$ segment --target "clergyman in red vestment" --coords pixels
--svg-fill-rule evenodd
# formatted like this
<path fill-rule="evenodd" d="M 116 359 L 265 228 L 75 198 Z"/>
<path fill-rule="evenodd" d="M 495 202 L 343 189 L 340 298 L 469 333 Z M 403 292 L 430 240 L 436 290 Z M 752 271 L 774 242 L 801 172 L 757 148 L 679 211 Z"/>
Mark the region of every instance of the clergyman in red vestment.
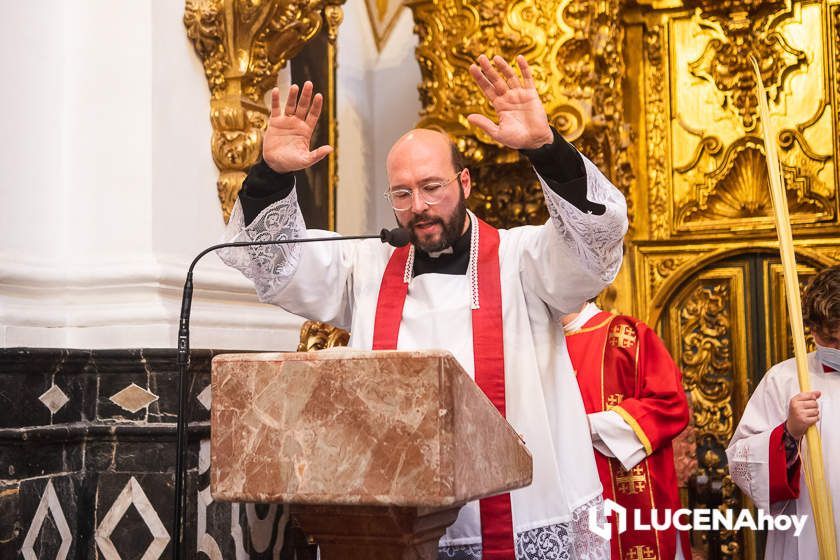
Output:
<path fill-rule="evenodd" d="M 688 533 L 674 528 L 639 530 L 633 527 L 636 509 L 643 526 L 651 526 L 651 510 L 658 510 L 658 520 L 664 520 L 665 509 L 681 509 L 671 441 L 688 425 L 689 407 L 681 382 L 681 373 L 660 339 L 652 329 L 635 318 L 602 311 L 592 303 L 588 303 L 577 313 L 564 316 L 563 321 L 568 349 L 588 417 L 597 466 L 604 491 L 604 498 L 613 500 L 628 510 L 628 529 L 619 535 L 617 523 L 612 523 L 611 558 L 623 560 L 664 560 L 691 558 Z"/>

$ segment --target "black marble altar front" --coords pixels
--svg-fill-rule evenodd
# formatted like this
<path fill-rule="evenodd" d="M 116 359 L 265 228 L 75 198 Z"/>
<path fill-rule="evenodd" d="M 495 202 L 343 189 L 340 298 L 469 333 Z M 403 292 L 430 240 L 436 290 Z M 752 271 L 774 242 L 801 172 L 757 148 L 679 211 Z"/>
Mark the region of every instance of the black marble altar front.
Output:
<path fill-rule="evenodd" d="M 171 558 L 177 398 L 177 370 L 175 349 L 85 350 L 14 348 L 0 350 L 0 558 L 49 559 L 89 559 Z M 282 505 L 215 503 L 209 494 L 209 448 L 210 360 L 216 351 L 196 350 L 191 355 L 189 410 L 189 443 L 185 540 L 188 558 L 232 559 L 315 558 L 314 550 L 288 520 Z"/>

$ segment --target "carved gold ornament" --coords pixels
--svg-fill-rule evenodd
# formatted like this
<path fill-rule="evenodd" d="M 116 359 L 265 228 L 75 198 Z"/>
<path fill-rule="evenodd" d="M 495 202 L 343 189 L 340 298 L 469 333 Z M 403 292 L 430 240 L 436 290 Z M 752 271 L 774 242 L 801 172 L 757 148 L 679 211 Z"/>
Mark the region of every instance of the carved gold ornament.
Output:
<path fill-rule="evenodd" d="M 349 341 L 350 333 L 344 330 L 322 322 L 314 321 L 306 321 L 302 326 L 300 334 L 300 340 L 297 351 L 302 352 L 320 350 L 334 347 L 347 346 Z"/>
<path fill-rule="evenodd" d="M 826 23 L 831 2 L 684 0 L 685 11 L 670 11 L 664 18 L 648 13 L 639 16 L 645 21 L 640 34 L 644 46 L 642 63 L 645 103 L 641 109 L 645 125 L 647 201 L 646 237 L 657 240 L 702 235 L 729 236 L 733 230 L 773 235 L 761 124 L 757 114 L 755 80 L 748 65 L 748 54 L 759 58 L 763 82 L 770 84 L 771 118 L 781 159 L 792 222 L 797 225 L 839 226 L 837 206 L 837 111 L 831 104 L 837 85 L 836 73 L 837 45 L 837 24 L 834 28 L 833 48 Z"/>
<path fill-rule="evenodd" d="M 756 83 L 749 60 L 752 55 L 761 61 L 762 78 L 773 100 L 777 102 L 785 88 L 788 77 L 806 63 L 806 52 L 792 47 L 781 33 L 772 27 L 768 16 L 773 8 L 784 7 L 784 2 L 729 3 L 700 1 L 695 3 L 702 5 L 706 19 L 700 25 L 712 29 L 714 37 L 709 40 L 700 56 L 689 64 L 689 71 L 695 77 L 712 82 L 723 95 L 726 103 L 738 114 L 746 131 L 751 132 L 756 128 L 758 121 L 758 99 L 755 87 Z"/>
<path fill-rule="evenodd" d="M 472 112 L 495 118 L 495 114 L 468 74 L 468 67 L 480 54 L 499 55 L 510 61 L 522 53 L 530 66 L 550 122 L 567 140 L 572 141 L 625 192 L 630 192 L 634 177 L 627 149 L 632 136 L 624 118 L 620 83 L 624 75 L 623 32 L 619 22 L 619 0 L 547 0 L 542 2 L 499 0 L 478 1 L 452 0 L 410 0 L 406 3 L 413 11 L 419 42 L 416 53 L 422 76 L 419 92 L 423 108 L 418 126 L 442 129 L 451 135 L 470 164 L 475 192 L 470 203 L 476 213 L 494 225 L 506 227 L 545 221 L 547 215 L 539 185 L 527 160 L 516 152 L 501 148 L 482 132 L 469 126 L 465 117 Z"/>
<path fill-rule="evenodd" d="M 322 28 L 326 22 L 334 39 L 334 28 L 341 20 L 339 6 L 344 0 L 186 0 L 184 22 L 188 35 L 204 65 L 205 73 L 211 93 L 211 122 L 213 129 L 211 148 L 213 159 L 220 171 L 217 188 L 225 222 L 229 217 L 246 172 L 260 157 L 262 134 L 267 124 L 268 112 L 264 102 L 265 95 L 275 84 L 277 74 Z M 339 9 L 338 17 L 333 13 Z"/>
<path fill-rule="evenodd" d="M 677 362 L 683 373 L 683 383 L 691 404 L 695 429 L 696 453 L 699 458 L 698 474 L 729 481 L 725 460 L 725 450 L 734 431 L 735 409 L 744 407 L 747 391 L 746 358 L 742 349 L 740 318 L 743 314 L 743 301 L 739 296 L 743 289 L 743 276 L 740 268 L 731 268 L 706 273 L 683 289 L 671 309 L 671 322 L 676 328 L 670 340 Z M 721 551 L 724 557 L 739 557 L 743 551 L 737 533 L 724 530 L 721 535 Z M 741 507 L 740 498 L 733 485 L 724 483 L 722 510 Z"/>

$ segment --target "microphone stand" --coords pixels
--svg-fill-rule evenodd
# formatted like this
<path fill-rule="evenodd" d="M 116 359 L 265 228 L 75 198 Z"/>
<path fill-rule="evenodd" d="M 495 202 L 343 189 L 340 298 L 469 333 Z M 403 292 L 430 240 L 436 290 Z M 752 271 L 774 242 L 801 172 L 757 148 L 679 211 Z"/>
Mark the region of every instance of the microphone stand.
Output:
<path fill-rule="evenodd" d="M 198 261 L 207 254 L 222 248 L 243 247 L 297 243 L 367 239 L 379 239 L 397 247 L 405 246 L 409 241 L 407 231 L 398 227 L 392 230 L 383 229 L 379 235 L 337 236 L 310 238 L 233 242 L 217 244 L 204 249 L 195 257 L 189 267 L 184 285 L 179 323 L 177 361 L 178 369 L 178 393 L 175 485 L 174 489 L 175 499 L 172 525 L 173 531 L 173 560 L 185 559 L 183 547 L 183 531 L 186 496 L 184 489 L 184 468 L 186 448 L 186 412 L 188 408 L 188 386 L 186 379 L 189 367 L 189 321 L 193 288 L 193 271 Z"/>

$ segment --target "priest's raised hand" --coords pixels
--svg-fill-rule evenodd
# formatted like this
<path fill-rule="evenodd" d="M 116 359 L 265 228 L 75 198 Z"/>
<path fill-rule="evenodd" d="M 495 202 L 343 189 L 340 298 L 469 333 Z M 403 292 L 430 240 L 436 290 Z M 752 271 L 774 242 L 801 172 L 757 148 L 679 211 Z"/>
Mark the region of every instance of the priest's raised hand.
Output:
<path fill-rule="evenodd" d="M 523 56 L 517 56 L 516 61 L 522 75 L 521 80 L 512 67 L 500 56 L 494 56 L 492 63 L 485 55 L 481 55 L 475 64 L 471 64 L 469 72 L 497 114 L 499 120 L 497 124 L 481 114 L 470 114 L 467 118 L 471 124 L 481 129 L 496 142 L 513 149 L 535 149 L 553 142 L 554 137 L 528 65 Z"/>
<path fill-rule="evenodd" d="M 307 80 L 301 89 L 297 84 L 290 85 L 285 105 L 281 110 L 279 88 L 273 88 L 271 95 L 271 113 L 268 126 L 263 139 L 263 160 L 275 172 L 286 173 L 310 167 L 331 153 L 333 149 L 330 145 L 320 146 L 314 150 L 310 150 L 312 135 L 321 112 L 323 104 L 323 97 L 319 92 L 313 96 L 313 84 Z"/>

